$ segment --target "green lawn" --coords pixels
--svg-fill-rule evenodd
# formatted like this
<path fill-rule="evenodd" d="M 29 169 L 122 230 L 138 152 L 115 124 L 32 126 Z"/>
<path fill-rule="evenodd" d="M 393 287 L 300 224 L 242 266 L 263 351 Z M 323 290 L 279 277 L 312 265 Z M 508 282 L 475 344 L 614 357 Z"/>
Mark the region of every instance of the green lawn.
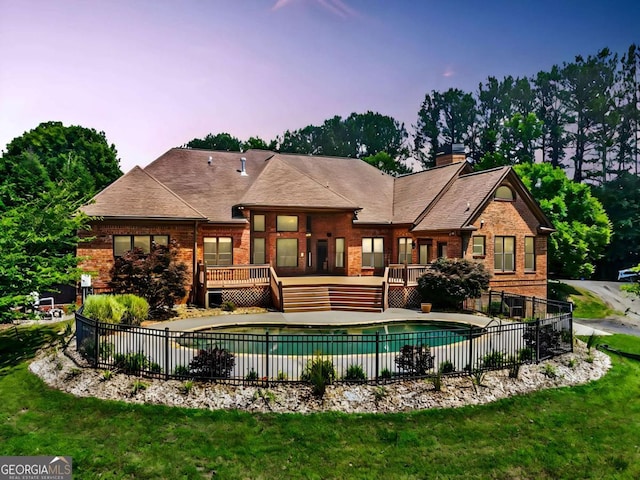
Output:
<path fill-rule="evenodd" d="M 550 282 L 549 286 L 550 290 L 554 297 L 566 301 L 570 301 L 574 303 L 574 318 L 591 319 L 601 319 L 616 314 L 623 315 L 623 313 L 615 311 L 594 294 L 587 290 L 579 287 L 575 287 L 561 282 Z"/>
<path fill-rule="evenodd" d="M 603 379 L 585 386 L 550 390 L 476 407 L 386 415 L 352 415 L 333 413 L 306 415 L 251 414 L 232 411 L 204 411 L 76 398 L 50 389 L 27 371 L 28 358 L 39 345 L 51 343 L 60 327 L 47 327 L 25 330 L 19 342 L 5 332 L 0 335 L 0 455 L 72 455 L 76 479 L 105 478 L 368 478 L 372 479 L 433 478 L 640 478 L 640 362 L 614 357 L 614 367 Z M 605 338 L 610 346 L 640 354 L 640 338 L 618 335 Z"/>

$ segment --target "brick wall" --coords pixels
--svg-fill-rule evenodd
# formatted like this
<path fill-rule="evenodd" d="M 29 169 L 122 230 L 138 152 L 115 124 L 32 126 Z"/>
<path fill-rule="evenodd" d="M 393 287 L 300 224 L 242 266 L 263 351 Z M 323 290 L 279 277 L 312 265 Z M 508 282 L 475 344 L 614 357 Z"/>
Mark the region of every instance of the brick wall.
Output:
<path fill-rule="evenodd" d="M 84 271 L 92 274 L 92 284 L 96 290 L 107 288 L 110 278 L 110 271 L 114 264 L 113 235 L 168 235 L 171 241 L 175 240 L 178 244 L 178 259 L 187 265 L 189 280 L 187 287 L 189 291 L 192 283 L 193 268 L 194 224 L 189 222 L 146 222 L 126 220 L 120 221 L 105 220 L 101 222 L 91 222 L 91 231 L 81 233 L 81 238 L 87 238 L 91 240 L 79 244 L 77 250 L 77 256 L 82 259 L 79 266 Z"/>

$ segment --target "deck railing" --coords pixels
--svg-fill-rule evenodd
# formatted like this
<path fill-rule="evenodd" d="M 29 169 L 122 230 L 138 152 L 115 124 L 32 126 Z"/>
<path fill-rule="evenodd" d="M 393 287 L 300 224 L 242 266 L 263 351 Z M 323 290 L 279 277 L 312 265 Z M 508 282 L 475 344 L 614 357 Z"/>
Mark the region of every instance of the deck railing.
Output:
<path fill-rule="evenodd" d="M 218 266 L 206 266 L 206 270 L 201 263 L 199 267 L 205 269 L 206 273 L 205 277 L 206 281 L 205 287 L 209 288 L 244 285 L 269 285 L 270 279 L 270 265 L 248 265 Z"/>
<path fill-rule="evenodd" d="M 389 269 L 388 278 L 388 283 L 391 285 L 418 286 L 418 279 L 428 271 L 432 269 L 432 265 L 406 264 L 392 264 L 387 268 Z"/>

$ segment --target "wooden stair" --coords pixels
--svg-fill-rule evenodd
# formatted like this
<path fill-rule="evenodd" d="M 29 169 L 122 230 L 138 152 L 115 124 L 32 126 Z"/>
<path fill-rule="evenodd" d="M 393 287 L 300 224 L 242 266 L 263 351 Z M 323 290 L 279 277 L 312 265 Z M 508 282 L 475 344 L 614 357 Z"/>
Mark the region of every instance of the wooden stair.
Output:
<path fill-rule="evenodd" d="M 342 311 L 382 312 L 383 291 L 381 286 L 361 285 L 340 285 L 328 284 L 326 285 L 297 285 L 283 286 L 283 312 L 302 312 L 329 311 L 333 310 Z"/>

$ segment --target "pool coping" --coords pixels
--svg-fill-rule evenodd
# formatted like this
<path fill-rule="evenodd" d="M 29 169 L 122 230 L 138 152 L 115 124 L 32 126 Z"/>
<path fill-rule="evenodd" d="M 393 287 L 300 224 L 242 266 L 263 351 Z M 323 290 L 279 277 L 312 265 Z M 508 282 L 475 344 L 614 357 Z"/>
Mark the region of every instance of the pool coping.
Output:
<path fill-rule="evenodd" d="M 147 328 L 186 332 L 195 331 L 223 326 L 266 325 L 281 325 L 331 327 L 387 323 L 403 321 L 437 321 L 462 323 L 479 327 L 486 327 L 493 319 L 489 317 L 470 314 L 439 312 L 422 313 L 416 310 L 393 308 L 380 312 L 356 312 L 334 311 L 306 312 L 285 313 L 281 312 L 270 312 L 255 314 L 230 314 L 191 318 L 164 322 L 148 325 Z"/>

